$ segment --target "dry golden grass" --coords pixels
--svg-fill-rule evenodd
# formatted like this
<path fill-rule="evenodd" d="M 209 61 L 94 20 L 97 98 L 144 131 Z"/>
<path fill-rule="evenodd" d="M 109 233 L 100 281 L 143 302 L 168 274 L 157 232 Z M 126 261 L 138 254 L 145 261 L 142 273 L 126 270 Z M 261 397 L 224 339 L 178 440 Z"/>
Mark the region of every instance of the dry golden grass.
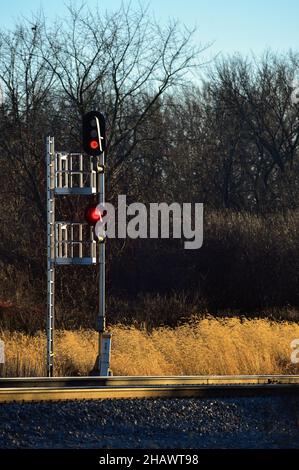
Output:
<path fill-rule="evenodd" d="M 171 375 L 224 374 L 276 374 L 299 373 L 299 366 L 291 364 L 290 356 L 291 352 L 290 344 L 292 340 L 299 337 L 299 325 L 291 322 L 274 322 L 264 319 L 247 320 L 234 318 L 218 319 L 209 317 L 172 329 L 164 327 L 153 330 L 151 334 L 133 327 L 125 327 L 121 325 L 111 327 L 112 336 L 112 359 L 111 364 L 114 375 Z M 2 368 L 2 374 L 6 376 L 41 376 L 45 374 L 45 334 L 41 333 L 30 337 L 21 333 L 2 331 L 0 338 L 5 341 L 5 351 L 6 361 Z M 96 332 L 88 330 L 60 331 L 56 333 L 56 375 L 87 375 L 93 365 L 96 356 L 97 338 Z"/>

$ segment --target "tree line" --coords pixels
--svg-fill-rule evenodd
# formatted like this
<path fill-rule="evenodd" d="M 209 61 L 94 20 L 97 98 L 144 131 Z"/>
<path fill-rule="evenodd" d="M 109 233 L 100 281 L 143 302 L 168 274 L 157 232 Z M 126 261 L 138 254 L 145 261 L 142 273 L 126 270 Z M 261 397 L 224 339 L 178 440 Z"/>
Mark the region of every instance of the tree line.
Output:
<path fill-rule="evenodd" d="M 298 239 L 296 235 L 298 223 L 299 159 L 299 105 L 294 96 L 294 80 L 298 72 L 299 54 L 291 51 L 282 55 L 268 51 L 261 57 L 245 58 L 239 55 L 216 59 L 207 64 L 204 59 L 206 46 L 197 46 L 193 41 L 193 32 L 174 22 L 162 26 L 153 20 L 146 11 L 124 6 L 112 14 L 70 6 L 67 18 L 49 25 L 41 15 L 18 25 L 12 31 L 0 30 L 0 84 L 1 88 L 0 121 L 0 300 L 43 303 L 45 294 L 46 242 L 45 135 L 54 135 L 57 149 L 81 152 L 81 116 L 88 110 L 97 109 L 104 113 L 107 121 L 107 200 L 115 204 L 118 194 L 126 194 L 129 202 L 204 202 L 204 246 L 195 253 L 186 252 L 179 240 L 108 240 L 108 287 L 110 296 L 132 299 L 139 295 L 170 295 L 174 292 L 192 293 L 205 301 L 209 309 L 234 308 L 250 309 L 282 305 L 298 305 Z M 87 297 L 91 310 L 95 304 L 95 296 L 90 295 L 91 285 L 96 289 L 96 271 L 88 268 L 66 268 L 59 273 L 58 292 L 62 312 L 67 309 L 85 308 Z M 80 220 L 85 203 L 75 197 L 60 200 L 58 210 L 62 217 L 72 216 Z M 203 78 L 192 78 L 200 71 Z M 82 288 L 80 293 L 76 287 L 79 281 Z"/>

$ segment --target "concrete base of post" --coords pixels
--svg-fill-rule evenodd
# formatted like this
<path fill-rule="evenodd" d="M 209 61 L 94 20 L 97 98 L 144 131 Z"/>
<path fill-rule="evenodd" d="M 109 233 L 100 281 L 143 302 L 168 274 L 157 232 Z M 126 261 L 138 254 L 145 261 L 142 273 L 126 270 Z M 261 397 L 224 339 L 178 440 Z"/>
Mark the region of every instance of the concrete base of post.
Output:
<path fill-rule="evenodd" d="M 113 375 L 110 369 L 110 362 L 111 340 L 111 333 L 106 332 L 101 334 L 100 340 L 101 348 L 101 354 L 97 356 L 94 367 L 93 368 L 89 375 L 94 376 L 109 376 Z"/>

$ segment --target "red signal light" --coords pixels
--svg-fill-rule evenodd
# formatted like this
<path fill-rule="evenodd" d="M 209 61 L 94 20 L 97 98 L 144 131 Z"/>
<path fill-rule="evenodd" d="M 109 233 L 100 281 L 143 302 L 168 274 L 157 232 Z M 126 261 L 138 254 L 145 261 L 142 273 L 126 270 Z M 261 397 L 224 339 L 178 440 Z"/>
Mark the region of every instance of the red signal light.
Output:
<path fill-rule="evenodd" d="M 102 215 L 101 212 L 97 206 L 99 206 L 97 204 L 93 204 L 88 207 L 85 212 L 85 218 L 87 222 L 91 225 L 95 225 L 98 221 L 102 219 Z"/>
<path fill-rule="evenodd" d="M 91 143 L 89 144 L 91 149 L 95 150 L 96 149 L 99 147 L 99 144 L 97 140 L 93 140 L 89 142 Z"/>

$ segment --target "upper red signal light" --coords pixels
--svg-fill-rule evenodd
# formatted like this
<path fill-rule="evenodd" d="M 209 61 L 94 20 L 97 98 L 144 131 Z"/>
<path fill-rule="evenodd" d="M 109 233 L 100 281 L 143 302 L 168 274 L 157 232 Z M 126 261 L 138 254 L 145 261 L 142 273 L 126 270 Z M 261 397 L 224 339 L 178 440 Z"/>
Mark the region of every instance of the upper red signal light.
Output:
<path fill-rule="evenodd" d="M 94 150 L 97 149 L 98 149 L 99 145 L 98 141 L 96 140 L 92 140 L 90 143 L 90 148 Z"/>

